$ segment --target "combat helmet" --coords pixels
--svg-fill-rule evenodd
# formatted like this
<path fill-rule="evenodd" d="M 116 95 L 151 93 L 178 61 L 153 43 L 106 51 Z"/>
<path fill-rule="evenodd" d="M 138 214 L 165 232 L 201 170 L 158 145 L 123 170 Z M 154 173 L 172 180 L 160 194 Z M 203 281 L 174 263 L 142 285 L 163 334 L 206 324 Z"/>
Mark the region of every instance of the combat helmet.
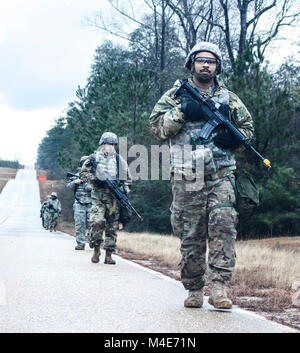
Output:
<path fill-rule="evenodd" d="M 51 198 L 52 196 L 57 198 L 57 193 L 56 192 L 52 192 L 51 194 Z"/>
<path fill-rule="evenodd" d="M 109 144 L 113 144 L 117 145 L 118 143 L 118 138 L 116 134 L 111 132 L 106 132 L 104 133 L 103 133 L 99 141 L 99 145 L 105 144 L 105 143 Z"/>
<path fill-rule="evenodd" d="M 194 62 L 195 58 L 195 57 L 198 52 L 205 51 L 209 52 L 215 55 L 217 59 L 217 64 L 216 73 L 217 75 L 221 73 L 221 69 L 222 57 L 221 52 L 218 46 L 212 43 L 203 41 L 198 43 L 191 49 L 191 50 L 188 55 L 185 62 L 185 67 L 191 71 L 193 62 Z"/>
<path fill-rule="evenodd" d="M 88 156 L 82 156 L 79 163 L 79 166 L 82 167 L 82 166 L 85 161 L 86 160 L 90 157 Z M 80 170 L 82 168 L 78 168 L 80 172 Z"/>

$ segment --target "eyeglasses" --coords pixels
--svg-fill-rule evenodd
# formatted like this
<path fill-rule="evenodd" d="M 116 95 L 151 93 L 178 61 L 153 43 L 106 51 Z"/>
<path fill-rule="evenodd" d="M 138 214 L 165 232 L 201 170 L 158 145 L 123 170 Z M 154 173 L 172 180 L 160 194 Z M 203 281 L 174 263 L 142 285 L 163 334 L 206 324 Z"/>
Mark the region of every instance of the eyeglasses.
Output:
<path fill-rule="evenodd" d="M 196 62 L 200 64 L 204 64 L 207 63 L 209 65 L 213 65 L 217 63 L 217 60 L 213 58 L 205 57 L 199 57 L 195 59 L 195 63 Z"/>

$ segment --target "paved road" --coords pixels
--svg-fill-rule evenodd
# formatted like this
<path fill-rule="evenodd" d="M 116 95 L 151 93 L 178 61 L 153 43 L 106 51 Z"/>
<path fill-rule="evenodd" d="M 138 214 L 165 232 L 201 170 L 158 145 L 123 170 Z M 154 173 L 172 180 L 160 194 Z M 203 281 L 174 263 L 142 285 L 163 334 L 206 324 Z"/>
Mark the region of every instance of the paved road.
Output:
<path fill-rule="evenodd" d="M 187 293 L 179 282 L 116 256 L 117 266 L 103 265 L 103 254 L 99 264 L 91 264 L 90 259 L 92 250 L 74 251 L 74 238 L 60 232 L 50 233 L 42 229 L 39 214 L 40 207 L 38 186 L 34 169 L 25 169 L 18 172 L 16 179 L 9 182 L 0 196 L 0 332 L 71 332 L 140 333 L 173 333 L 270 332 L 275 333 L 294 332 L 290 328 L 268 321 L 258 316 L 235 307 L 230 311 L 215 311 L 207 302 L 206 298 L 204 307 L 200 309 L 187 309 L 182 306 Z"/>

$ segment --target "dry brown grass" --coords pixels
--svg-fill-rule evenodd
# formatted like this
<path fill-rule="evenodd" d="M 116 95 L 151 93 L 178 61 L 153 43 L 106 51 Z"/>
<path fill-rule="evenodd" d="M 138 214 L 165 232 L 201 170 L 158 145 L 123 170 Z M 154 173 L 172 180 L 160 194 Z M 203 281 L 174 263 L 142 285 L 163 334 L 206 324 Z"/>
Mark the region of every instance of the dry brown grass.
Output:
<path fill-rule="evenodd" d="M 242 286 L 249 287 L 254 289 L 271 288 L 290 290 L 293 282 L 300 279 L 300 263 L 299 259 L 300 251 L 300 237 L 293 237 L 283 238 L 277 238 L 261 240 L 238 241 L 236 244 L 237 262 L 233 277 L 233 283 L 238 283 Z M 131 252 L 151 260 L 153 259 L 164 263 L 176 269 L 180 260 L 180 243 L 179 239 L 173 236 L 164 236 L 145 233 L 132 233 L 120 232 L 118 238 L 118 248 L 122 250 Z"/>
<path fill-rule="evenodd" d="M 15 178 L 16 172 L 17 174 L 18 169 L 10 168 L 8 168 L 0 167 L 0 178 L 7 178 L 11 179 Z"/>
<path fill-rule="evenodd" d="M 234 274 L 235 281 L 253 288 L 272 288 L 283 289 L 289 291 L 296 280 L 300 280 L 300 252 L 299 248 L 300 242 L 300 237 L 287 238 L 283 238 L 261 240 L 257 241 L 243 241 L 237 242 L 236 253 L 237 251 L 237 265 Z"/>
<path fill-rule="evenodd" d="M 282 237 L 270 239 L 242 241 L 236 243 L 237 260 L 228 294 L 235 304 L 261 313 L 268 318 L 295 328 L 300 328 L 300 320 L 299 309 L 293 307 L 291 298 L 292 294 L 291 288 L 294 281 L 300 280 L 300 237 Z M 118 241 L 118 248 L 122 256 L 161 272 L 176 279 L 180 279 L 178 264 L 180 260 L 180 242 L 178 238 L 171 236 L 163 236 L 146 233 L 133 233 L 119 232 Z M 209 295 L 210 284 L 208 281 L 205 290 L 205 294 Z"/>
<path fill-rule="evenodd" d="M 13 179 L 14 179 L 16 174 L 18 170 L 19 169 L 8 168 L 0 167 L 0 179 L 3 179 L 1 180 L 0 181 L 0 193 L 6 184 L 8 180 Z"/>
<path fill-rule="evenodd" d="M 173 236 L 164 236 L 146 233 L 135 233 L 119 232 L 118 237 L 118 248 L 124 251 L 136 254 L 145 259 L 159 261 L 165 266 L 167 266 L 176 269 L 180 260 L 180 243 L 179 239 Z"/>

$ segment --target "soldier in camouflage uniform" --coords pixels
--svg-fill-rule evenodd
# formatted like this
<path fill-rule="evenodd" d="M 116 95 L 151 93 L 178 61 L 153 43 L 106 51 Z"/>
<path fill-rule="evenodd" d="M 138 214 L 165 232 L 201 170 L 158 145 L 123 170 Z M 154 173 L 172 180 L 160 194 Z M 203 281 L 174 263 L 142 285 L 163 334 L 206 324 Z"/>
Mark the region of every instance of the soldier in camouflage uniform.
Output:
<path fill-rule="evenodd" d="M 57 196 L 56 192 L 52 192 L 50 196 L 52 196 L 51 197 L 46 207 L 47 210 L 49 214 L 49 220 L 48 229 L 49 229 L 51 233 L 53 230 L 56 231 L 56 228 L 58 224 L 58 220 L 61 213 L 61 204 L 57 197 Z"/>
<path fill-rule="evenodd" d="M 68 180 L 67 187 L 74 191 L 74 195 L 75 199 L 73 206 L 74 213 L 75 229 L 76 239 L 77 245 L 75 246 L 75 250 L 85 250 L 85 240 L 86 230 L 90 232 L 91 225 L 90 220 L 90 213 L 92 205 L 92 200 L 91 195 L 92 185 L 85 182 L 79 178 L 79 173 L 81 169 L 80 167 L 76 176 L 72 177 Z M 80 166 L 82 166 L 84 162 L 89 156 L 83 156 L 80 160 Z"/>
<path fill-rule="evenodd" d="M 232 304 L 226 293 L 226 288 L 230 280 L 235 263 L 235 251 L 236 227 L 238 219 L 235 207 L 235 193 L 229 177 L 234 181 L 234 172 L 236 168 L 235 152 L 243 150 L 239 144 L 229 132 L 222 127 L 217 127 L 206 140 L 196 137 L 206 122 L 206 117 L 201 108 L 201 104 L 195 101 L 187 95 L 174 96 L 180 86 L 180 82 L 176 81 L 173 87 L 162 96 L 155 106 L 150 117 L 150 127 L 153 134 L 160 140 L 169 142 L 171 154 L 171 175 L 173 199 L 171 210 L 171 221 L 174 234 L 181 238 L 181 279 L 184 286 L 189 292 L 184 304 L 187 307 L 201 307 L 203 303 L 203 289 L 205 282 L 207 241 L 209 246 L 208 261 L 208 279 L 213 283 L 208 302 L 217 308 L 231 308 Z M 233 121 L 236 126 L 250 139 L 253 134 L 253 125 L 251 115 L 237 95 L 227 89 L 217 76 L 221 71 L 221 53 L 217 46 L 208 42 L 200 42 L 193 47 L 186 60 L 185 66 L 191 71 L 191 77 L 188 81 L 204 98 L 213 100 L 220 111 Z M 196 184 L 197 181 L 191 178 L 196 167 L 198 150 L 202 152 L 203 182 L 200 189 Z M 175 147 L 183 152 L 185 144 L 191 146 L 189 155 L 172 152 Z"/>
<path fill-rule="evenodd" d="M 94 253 L 91 259 L 92 263 L 98 263 L 100 254 L 100 246 L 103 241 L 103 233 L 105 230 L 105 237 L 104 248 L 106 252 L 104 264 L 116 264 L 110 255 L 116 250 L 117 232 L 119 224 L 120 210 L 118 204 L 111 194 L 104 182 L 101 174 L 101 170 L 107 171 L 112 179 L 118 179 L 118 171 L 123 172 L 119 174 L 123 176 L 125 180 L 119 181 L 127 194 L 130 191 L 131 179 L 126 161 L 120 156 L 116 154 L 115 147 L 118 142 L 117 135 L 110 132 L 106 132 L 101 137 L 99 143 L 99 147 L 83 164 L 80 174 L 80 178 L 84 181 L 93 185 L 92 196 L 91 223 L 90 244 L 94 249 Z M 91 163 L 91 159 L 95 159 L 98 166 L 96 171 Z M 95 183 L 95 176 L 100 180 L 102 180 L 102 184 Z M 119 160 L 119 165 L 117 162 L 117 157 Z"/>
<path fill-rule="evenodd" d="M 43 202 L 43 203 L 40 210 L 40 216 L 42 219 L 42 224 L 45 229 L 48 230 L 49 224 L 49 213 L 47 207 L 48 203 L 51 198 L 51 197 L 49 194 L 47 197 L 47 200 Z"/>

